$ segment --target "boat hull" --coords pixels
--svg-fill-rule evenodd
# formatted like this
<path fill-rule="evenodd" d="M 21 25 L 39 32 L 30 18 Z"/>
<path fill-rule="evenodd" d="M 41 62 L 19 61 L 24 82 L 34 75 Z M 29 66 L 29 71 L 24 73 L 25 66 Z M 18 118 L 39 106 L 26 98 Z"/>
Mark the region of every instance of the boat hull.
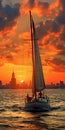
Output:
<path fill-rule="evenodd" d="M 50 107 L 49 103 L 44 101 L 40 102 L 41 101 L 33 101 L 35 102 L 30 102 L 25 104 L 25 108 L 24 109 L 25 111 L 34 112 L 41 112 L 50 111 L 51 108 Z"/>

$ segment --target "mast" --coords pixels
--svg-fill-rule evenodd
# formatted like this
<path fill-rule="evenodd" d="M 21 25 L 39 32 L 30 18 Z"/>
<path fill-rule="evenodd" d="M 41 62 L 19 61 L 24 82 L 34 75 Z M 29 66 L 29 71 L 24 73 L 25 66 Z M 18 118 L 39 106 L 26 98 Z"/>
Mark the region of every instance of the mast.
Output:
<path fill-rule="evenodd" d="M 33 93 L 34 95 L 32 96 L 35 96 L 35 100 L 37 98 L 36 89 L 35 76 L 34 61 L 34 47 L 33 34 L 33 24 L 32 26 L 33 22 L 32 24 L 33 21 L 31 13 L 31 10 L 30 13 L 30 21 L 31 33 L 31 37 L 32 49 L 32 66 L 33 64 L 32 71 L 33 73 L 32 78 L 33 86 L 31 86 L 35 89 L 31 91 L 35 91 Z"/>

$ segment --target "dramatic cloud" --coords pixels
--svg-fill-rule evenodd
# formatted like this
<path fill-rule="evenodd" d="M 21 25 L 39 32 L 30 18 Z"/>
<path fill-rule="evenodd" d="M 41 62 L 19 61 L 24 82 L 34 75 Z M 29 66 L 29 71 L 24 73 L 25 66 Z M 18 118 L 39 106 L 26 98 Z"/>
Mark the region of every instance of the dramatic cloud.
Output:
<path fill-rule="evenodd" d="M 4 30 L 6 33 L 6 30 L 8 30 L 12 29 L 13 26 L 16 26 L 16 21 L 17 17 L 21 14 L 19 12 L 20 4 L 16 4 L 12 6 L 8 5 L 3 6 L 2 4 L 2 0 L 0 0 L 0 32 L 1 30 L 4 34 Z"/>
<path fill-rule="evenodd" d="M 31 37 L 30 22 L 29 13 L 30 9 L 31 11 L 35 25 L 39 48 L 41 58 L 43 67 L 44 69 L 44 75 L 46 78 L 45 80 L 48 82 L 54 81 L 52 82 L 59 81 L 60 79 L 64 80 L 65 74 L 65 0 L 15 0 L 17 1 L 9 0 L 10 1 L 4 0 L 0 0 L 0 67 L 5 69 L 0 70 L 3 72 L 1 73 L 5 73 L 5 70 L 8 71 L 8 67 L 10 63 L 9 73 L 10 72 L 11 72 L 14 65 L 14 70 L 17 71 L 17 66 L 20 73 L 20 75 L 24 75 L 24 78 L 20 78 L 22 79 L 28 78 L 26 74 L 26 71 L 28 75 L 28 68 L 27 69 L 20 69 L 20 66 L 23 66 L 31 67 L 31 66 L 32 62 L 32 52 Z M 31 74 L 32 69 L 33 68 L 31 68 L 30 72 Z M 49 73 L 51 73 L 50 77 L 49 74 Z M 6 76 L 3 77 L 6 78 Z M 6 66 L 7 64 L 7 68 Z M 23 70 L 23 74 L 22 72 Z"/>
<path fill-rule="evenodd" d="M 61 65 L 61 63 L 63 68 L 62 72 L 64 70 L 65 60 L 64 58 L 65 54 L 65 0 L 55 0 L 50 3 L 51 2 L 41 2 L 37 0 L 23 0 L 20 6 L 20 4 L 14 4 L 13 6 L 7 5 L 3 6 L 2 3 L 2 1 L 0 1 L 0 38 L 2 39 L 2 34 L 4 34 L 4 36 L 7 34 L 11 41 L 2 40 L 1 42 L 3 46 L 3 49 L 1 46 L 1 50 L 0 54 L 1 58 L 2 59 L 4 55 L 6 63 L 7 62 L 10 62 L 16 64 L 30 64 L 30 60 L 28 60 L 28 57 L 31 58 L 31 46 L 28 46 L 28 45 L 30 41 L 30 32 L 28 27 L 27 29 L 28 23 L 29 10 L 31 10 L 35 24 L 37 34 L 37 38 L 39 41 L 39 46 L 41 54 L 42 60 L 42 64 L 45 65 L 50 66 L 58 71 L 59 71 Z M 18 25 L 16 25 L 17 19 L 19 15 L 23 24 L 21 25 L 20 21 L 18 21 Z M 18 29 L 14 34 L 14 30 L 17 28 Z M 24 15 L 28 17 L 23 18 Z M 9 36 L 13 36 L 12 40 L 11 37 Z M 9 29 L 10 31 L 10 35 L 9 34 Z M 26 60 L 21 60 L 21 59 L 25 59 Z M 37 17 L 38 21 L 36 19 Z M 25 26 L 24 29 L 23 26 L 24 26 Z M 22 30 L 21 32 L 22 29 L 23 28 L 23 32 Z M 4 44 L 5 42 L 5 46 Z M 28 30 L 25 30 L 26 29 Z M 18 34 L 15 34 L 16 33 Z M 15 39 L 14 37 L 15 36 Z M 2 63 L 1 64 L 2 66 Z"/>
<path fill-rule="evenodd" d="M 65 60 L 59 57 L 59 55 L 55 55 L 57 56 L 55 57 L 51 60 L 52 59 L 47 59 L 46 62 L 49 66 L 51 66 L 53 71 L 58 72 L 65 72 Z"/>
<path fill-rule="evenodd" d="M 38 16 L 42 16 L 47 14 L 48 13 L 49 3 L 45 2 L 40 2 L 37 0 L 24 0 L 21 5 L 21 6 L 20 10 L 21 14 L 28 13 L 30 9 L 34 14 L 37 14 Z"/>

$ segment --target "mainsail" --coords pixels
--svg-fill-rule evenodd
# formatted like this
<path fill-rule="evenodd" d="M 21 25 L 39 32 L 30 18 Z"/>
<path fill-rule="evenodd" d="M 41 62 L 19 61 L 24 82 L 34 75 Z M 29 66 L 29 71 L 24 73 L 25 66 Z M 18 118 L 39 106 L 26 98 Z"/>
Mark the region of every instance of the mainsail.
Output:
<path fill-rule="evenodd" d="M 33 70 L 33 93 L 38 92 L 44 89 L 45 88 L 45 84 L 43 74 L 41 60 L 38 46 L 36 34 L 34 22 L 30 11 L 30 20 L 31 30 L 31 34 L 32 48 L 32 56 Z"/>

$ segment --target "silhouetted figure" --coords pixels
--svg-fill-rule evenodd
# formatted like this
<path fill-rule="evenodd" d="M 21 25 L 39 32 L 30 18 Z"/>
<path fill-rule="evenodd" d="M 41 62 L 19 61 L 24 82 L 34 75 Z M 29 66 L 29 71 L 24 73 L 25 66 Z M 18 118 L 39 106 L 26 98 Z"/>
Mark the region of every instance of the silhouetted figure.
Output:
<path fill-rule="evenodd" d="M 40 90 L 39 94 L 39 98 L 43 97 L 42 96 L 42 92 Z"/>
<path fill-rule="evenodd" d="M 30 102 L 32 98 L 27 94 L 27 102 Z"/>

